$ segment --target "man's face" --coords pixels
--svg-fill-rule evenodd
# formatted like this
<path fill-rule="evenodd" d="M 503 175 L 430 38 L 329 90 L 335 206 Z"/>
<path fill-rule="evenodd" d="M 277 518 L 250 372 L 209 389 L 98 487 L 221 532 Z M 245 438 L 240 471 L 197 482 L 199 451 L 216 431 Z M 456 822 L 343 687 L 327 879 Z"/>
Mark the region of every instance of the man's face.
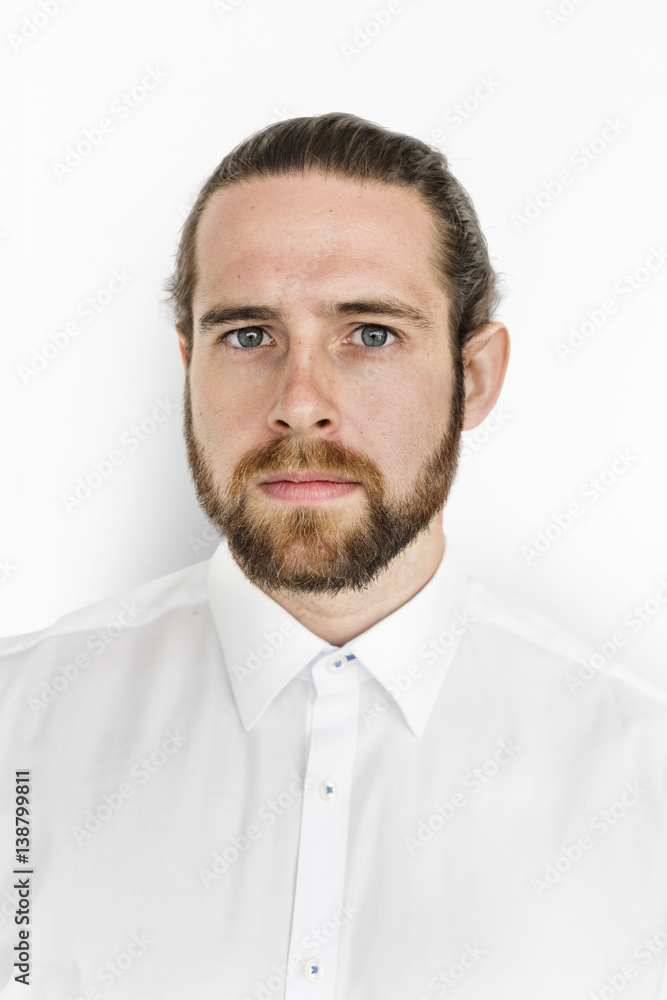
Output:
<path fill-rule="evenodd" d="M 185 431 L 189 462 L 201 504 L 248 577 L 265 590 L 325 594 L 367 588 L 401 551 L 440 517 L 456 471 L 464 411 L 463 367 L 452 362 L 448 336 L 448 302 L 432 263 L 435 235 L 430 213 L 412 191 L 395 185 L 367 184 L 311 173 L 297 177 L 269 177 L 223 188 L 214 194 L 203 212 L 197 235 L 198 278 L 193 299 L 193 345 L 185 392 Z M 321 473 L 317 483 L 296 485 L 285 479 L 303 473 Z M 349 482 L 322 484 L 329 476 Z"/>

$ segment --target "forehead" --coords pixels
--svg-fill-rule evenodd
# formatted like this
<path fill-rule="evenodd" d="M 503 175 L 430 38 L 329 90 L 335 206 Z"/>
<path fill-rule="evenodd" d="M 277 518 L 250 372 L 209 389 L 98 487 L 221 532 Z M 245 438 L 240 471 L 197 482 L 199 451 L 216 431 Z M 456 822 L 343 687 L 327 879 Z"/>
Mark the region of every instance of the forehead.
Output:
<path fill-rule="evenodd" d="M 211 197 L 199 221 L 196 244 L 197 276 L 196 298 L 204 298 L 241 286 L 284 295 L 286 282 L 292 288 L 316 285 L 337 280 L 381 281 L 394 291 L 398 283 L 403 291 L 423 296 L 443 298 L 442 285 L 434 265 L 436 234 L 432 214 L 416 193 L 404 186 L 374 182 L 364 182 L 310 172 L 302 175 L 258 178 L 222 187 Z"/>

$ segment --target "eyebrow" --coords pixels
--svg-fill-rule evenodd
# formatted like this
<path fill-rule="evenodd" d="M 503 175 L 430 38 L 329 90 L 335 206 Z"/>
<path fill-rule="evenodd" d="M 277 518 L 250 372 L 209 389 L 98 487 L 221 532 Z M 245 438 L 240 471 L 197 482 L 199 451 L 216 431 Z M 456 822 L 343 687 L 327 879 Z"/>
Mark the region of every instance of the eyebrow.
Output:
<path fill-rule="evenodd" d="M 367 314 L 392 317 L 398 319 L 407 320 L 424 331 L 431 331 L 435 329 L 435 323 L 427 316 L 408 304 L 395 299 L 367 299 L 342 302 L 328 302 L 315 314 L 322 319 L 334 319 L 357 314 Z M 269 306 L 240 304 L 220 304 L 211 308 L 198 319 L 199 330 L 204 333 L 216 326 L 236 322 L 253 320 L 264 321 L 284 321 L 284 315 L 278 310 Z"/>

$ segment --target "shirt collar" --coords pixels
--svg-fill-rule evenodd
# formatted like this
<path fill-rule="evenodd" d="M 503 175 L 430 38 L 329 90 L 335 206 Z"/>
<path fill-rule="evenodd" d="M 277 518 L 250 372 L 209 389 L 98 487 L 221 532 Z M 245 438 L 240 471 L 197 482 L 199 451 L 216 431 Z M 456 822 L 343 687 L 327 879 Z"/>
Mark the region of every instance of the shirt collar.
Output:
<path fill-rule="evenodd" d="M 469 609 L 469 579 L 449 538 L 442 559 L 430 581 L 406 603 L 340 648 L 343 652 L 352 653 L 398 705 L 408 726 L 417 738 L 422 735 L 447 672 L 463 635 L 474 618 Z M 208 581 L 210 604 L 237 708 L 245 731 L 250 731 L 278 694 L 298 674 L 321 655 L 338 649 L 304 626 L 245 576 L 223 540 L 209 562 Z"/>

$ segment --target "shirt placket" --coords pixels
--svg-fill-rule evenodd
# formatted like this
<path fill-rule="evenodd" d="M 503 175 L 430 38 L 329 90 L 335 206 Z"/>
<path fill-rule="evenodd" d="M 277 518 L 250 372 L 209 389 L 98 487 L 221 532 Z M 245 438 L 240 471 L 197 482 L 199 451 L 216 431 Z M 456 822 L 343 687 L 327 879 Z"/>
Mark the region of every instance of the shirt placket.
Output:
<path fill-rule="evenodd" d="M 340 926 L 346 919 L 346 902 L 343 898 L 352 771 L 357 738 L 359 705 L 359 673 L 354 654 L 338 652 L 326 656 L 313 665 L 312 675 L 316 691 L 302 809 L 294 906 L 288 965 L 293 972 L 286 983 L 285 1000 L 334 1000 L 335 979 Z"/>

